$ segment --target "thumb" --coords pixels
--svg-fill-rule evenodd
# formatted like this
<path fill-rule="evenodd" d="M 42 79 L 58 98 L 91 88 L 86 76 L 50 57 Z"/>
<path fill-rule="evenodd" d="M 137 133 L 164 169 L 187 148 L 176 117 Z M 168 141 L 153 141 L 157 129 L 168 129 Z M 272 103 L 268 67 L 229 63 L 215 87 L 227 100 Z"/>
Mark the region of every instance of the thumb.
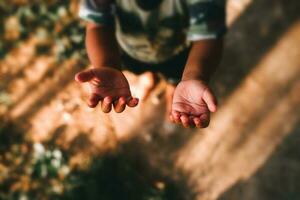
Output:
<path fill-rule="evenodd" d="M 95 75 L 93 71 L 93 69 L 88 69 L 83 71 L 82 71 L 76 74 L 75 76 L 75 80 L 80 83 L 87 82 L 93 79 Z"/>
<path fill-rule="evenodd" d="M 216 98 L 213 94 L 211 90 L 208 88 L 204 91 L 203 95 L 203 99 L 206 104 L 207 104 L 208 108 L 211 112 L 215 112 L 217 109 L 217 102 Z"/>

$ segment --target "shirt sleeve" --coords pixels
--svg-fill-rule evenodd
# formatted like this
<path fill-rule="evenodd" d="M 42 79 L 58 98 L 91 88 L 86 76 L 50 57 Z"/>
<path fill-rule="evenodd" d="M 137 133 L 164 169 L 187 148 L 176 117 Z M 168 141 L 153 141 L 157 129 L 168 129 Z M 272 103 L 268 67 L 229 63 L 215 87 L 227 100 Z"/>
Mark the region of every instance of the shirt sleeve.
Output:
<path fill-rule="evenodd" d="M 98 24 L 107 25 L 112 25 L 114 22 L 114 5 L 112 0 L 81 0 L 80 6 L 79 9 L 79 17 L 84 20 Z"/>
<path fill-rule="evenodd" d="M 188 0 L 189 22 L 189 28 L 187 34 L 188 40 L 193 41 L 207 39 L 214 39 L 222 37 L 226 32 L 225 2 L 222 0 Z"/>

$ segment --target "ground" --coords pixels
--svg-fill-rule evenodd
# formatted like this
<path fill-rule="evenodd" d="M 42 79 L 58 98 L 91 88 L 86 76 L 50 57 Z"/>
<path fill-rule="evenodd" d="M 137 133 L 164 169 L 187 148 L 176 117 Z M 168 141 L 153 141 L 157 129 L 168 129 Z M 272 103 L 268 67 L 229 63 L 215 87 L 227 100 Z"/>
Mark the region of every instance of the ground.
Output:
<path fill-rule="evenodd" d="M 134 109 L 130 108 L 121 114 L 104 114 L 98 109 L 90 109 L 85 105 L 86 88 L 76 83 L 73 78 L 75 73 L 88 66 L 84 52 L 70 56 L 68 50 L 76 45 L 76 34 L 83 35 L 83 31 L 74 34 L 70 31 L 74 38 L 71 43 L 61 33 L 61 26 L 67 24 L 74 24 L 74 14 L 65 15 L 62 7 L 59 12 L 64 20 L 61 25 L 55 25 L 59 42 L 54 45 L 37 36 L 42 34 L 46 31 L 36 27 L 36 36 L 22 38 L 19 45 L 10 48 L 0 63 L 0 100 L 1 138 L 0 181 L 4 187 L 0 186 L 1 198 L 7 197 L 7 188 L 13 193 L 18 190 L 21 195 L 40 188 L 29 181 L 34 179 L 34 173 L 41 175 L 40 182 L 44 180 L 42 174 L 44 160 L 60 158 L 56 150 L 59 149 L 64 158 L 52 177 L 48 168 L 48 175 L 44 176 L 51 186 L 61 185 L 58 180 L 67 180 L 78 172 L 88 184 L 88 189 L 82 184 L 72 193 L 80 195 L 92 193 L 102 199 L 119 199 L 113 191 L 127 196 L 128 199 L 150 199 L 151 195 L 164 199 L 193 199 L 206 200 L 221 199 L 266 200 L 299 199 L 300 157 L 299 145 L 300 127 L 300 45 L 300 3 L 296 0 L 291 0 L 288 4 L 282 0 L 228 0 L 228 30 L 222 64 L 214 76 L 211 85 L 219 100 L 219 111 L 213 115 L 210 127 L 206 129 L 184 129 L 165 120 L 165 105 L 164 94 L 166 86 L 165 80 L 161 80 L 147 100 Z M 143 90 L 139 85 L 140 78 L 128 72 L 124 72 L 130 81 L 134 95 L 140 96 Z M 43 157 L 33 161 L 27 152 L 35 152 L 45 148 L 51 150 Z M 15 26 L 17 20 L 11 15 L 5 27 Z M 8 42 L 19 37 L 18 32 L 4 36 Z M 33 172 L 23 172 L 19 166 L 33 166 Z M 35 192 L 46 200 L 48 190 L 44 193 Z M 76 49 L 84 48 L 79 37 L 79 45 Z M 60 187 L 56 187 L 56 195 L 61 194 Z M 76 0 L 70 7 L 76 11 Z M 122 187 L 115 187 L 114 183 L 122 184 Z M 65 185 L 62 191 L 69 191 Z M 102 190 L 97 191 L 99 184 Z M 66 173 L 66 168 L 72 172 Z M 144 192 L 144 196 L 137 195 Z"/>

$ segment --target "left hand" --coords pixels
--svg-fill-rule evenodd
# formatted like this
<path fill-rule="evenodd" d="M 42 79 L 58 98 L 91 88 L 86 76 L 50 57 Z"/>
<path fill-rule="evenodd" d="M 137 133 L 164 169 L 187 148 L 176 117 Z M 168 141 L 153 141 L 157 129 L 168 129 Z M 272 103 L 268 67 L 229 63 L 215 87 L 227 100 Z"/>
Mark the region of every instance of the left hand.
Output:
<path fill-rule="evenodd" d="M 179 83 L 176 88 L 174 93 L 171 111 L 170 118 L 171 121 L 182 125 L 187 128 L 190 127 L 205 128 L 209 125 L 210 119 L 210 112 L 215 112 L 217 109 L 217 102 L 215 97 L 212 92 L 208 86 L 204 81 L 198 80 L 184 80 Z"/>

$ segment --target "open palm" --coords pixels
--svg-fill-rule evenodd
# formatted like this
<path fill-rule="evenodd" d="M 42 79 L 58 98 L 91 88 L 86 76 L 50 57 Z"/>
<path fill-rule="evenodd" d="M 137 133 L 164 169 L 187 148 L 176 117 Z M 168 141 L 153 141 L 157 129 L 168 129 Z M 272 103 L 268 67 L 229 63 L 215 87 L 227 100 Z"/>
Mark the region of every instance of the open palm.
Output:
<path fill-rule="evenodd" d="M 80 72 L 75 76 L 75 80 L 80 83 L 88 82 L 90 84 L 91 92 L 90 97 L 88 101 L 88 105 L 93 108 L 96 107 L 100 100 L 102 102 L 101 105 L 103 112 L 107 113 L 111 111 L 113 105 L 116 112 L 123 112 L 126 106 L 126 105 L 130 107 L 135 107 L 138 103 L 138 98 L 132 98 L 128 81 L 121 71 L 112 68 L 106 67 L 99 68 L 93 68 Z"/>
<path fill-rule="evenodd" d="M 177 86 L 174 93 L 170 118 L 172 122 L 181 123 L 185 127 L 193 126 L 200 127 L 204 128 L 208 126 L 210 119 L 210 112 L 215 112 L 217 107 L 216 104 L 216 100 L 214 96 L 209 88 L 205 82 L 197 80 L 188 80 L 184 81 L 181 81 Z"/>

